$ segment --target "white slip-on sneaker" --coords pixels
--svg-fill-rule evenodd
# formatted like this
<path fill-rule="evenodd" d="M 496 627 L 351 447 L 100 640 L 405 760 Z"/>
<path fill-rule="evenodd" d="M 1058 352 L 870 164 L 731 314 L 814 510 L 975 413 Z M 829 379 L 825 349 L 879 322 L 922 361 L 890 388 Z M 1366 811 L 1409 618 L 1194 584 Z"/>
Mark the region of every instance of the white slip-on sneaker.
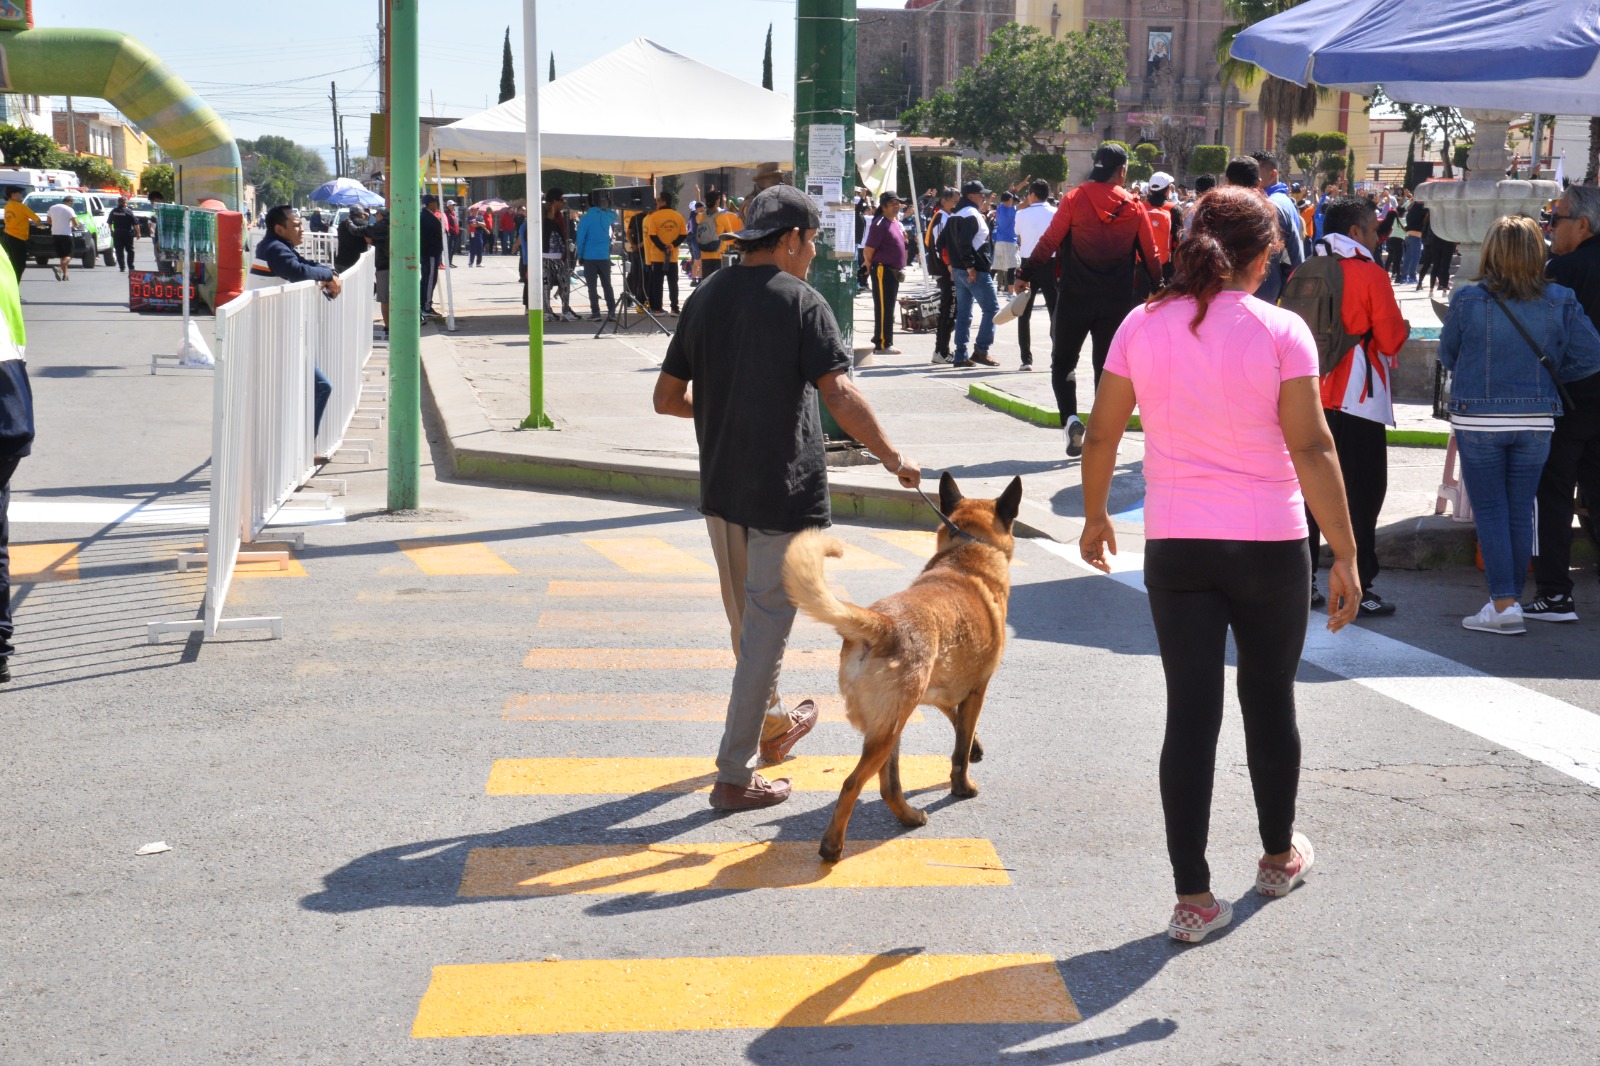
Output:
<path fill-rule="evenodd" d="M 1526 632 L 1523 612 L 1520 604 L 1514 603 L 1503 611 L 1496 611 L 1492 599 L 1476 614 L 1462 619 L 1462 625 L 1465 629 L 1502 635 L 1520 635 Z"/>

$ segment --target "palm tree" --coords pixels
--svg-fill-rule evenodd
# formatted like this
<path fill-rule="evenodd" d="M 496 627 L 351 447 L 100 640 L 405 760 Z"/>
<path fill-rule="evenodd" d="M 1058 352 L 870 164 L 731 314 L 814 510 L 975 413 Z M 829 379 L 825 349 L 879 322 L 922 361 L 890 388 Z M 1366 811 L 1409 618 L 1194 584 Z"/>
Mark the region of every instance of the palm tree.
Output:
<path fill-rule="evenodd" d="M 1299 4 L 1302 0 L 1225 0 L 1225 14 L 1235 21 L 1224 26 L 1216 42 L 1217 57 L 1223 80 L 1223 116 L 1227 116 L 1227 99 L 1233 82 L 1249 88 L 1264 72 L 1254 65 L 1231 57 L 1229 50 L 1235 38 L 1247 28 Z M 1259 94 L 1258 105 L 1263 115 L 1274 122 L 1276 131 L 1274 151 L 1281 161 L 1287 157 L 1287 143 L 1295 124 L 1308 122 L 1314 117 L 1324 90 L 1314 85 L 1304 86 L 1266 74 Z"/>

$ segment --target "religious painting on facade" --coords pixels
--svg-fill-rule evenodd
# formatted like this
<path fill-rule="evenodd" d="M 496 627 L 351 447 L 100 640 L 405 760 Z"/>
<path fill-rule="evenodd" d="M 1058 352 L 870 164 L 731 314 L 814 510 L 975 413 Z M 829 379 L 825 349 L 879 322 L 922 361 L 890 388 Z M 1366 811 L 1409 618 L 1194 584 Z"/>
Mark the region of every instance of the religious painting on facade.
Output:
<path fill-rule="evenodd" d="M 1152 30 L 1147 33 L 1147 77 L 1158 77 L 1167 71 L 1172 61 L 1172 46 L 1173 32 L 1169 30 Z"/>

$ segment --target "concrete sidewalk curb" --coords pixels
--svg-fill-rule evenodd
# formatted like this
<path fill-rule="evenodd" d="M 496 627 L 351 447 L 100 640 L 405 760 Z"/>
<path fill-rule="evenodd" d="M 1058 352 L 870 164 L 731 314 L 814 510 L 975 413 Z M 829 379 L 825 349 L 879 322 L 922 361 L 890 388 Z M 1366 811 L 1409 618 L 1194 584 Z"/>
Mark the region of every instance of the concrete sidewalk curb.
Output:
<path fill-rule="evenodd" d="M 971 383 L 968 390 L 968 397 L 984 405 L 1032 423 L 1051 428 L 1059 428 L 1061 424 L 1060 416 L 1056 411 L 1042 407 L 1003 390 L 981 383 Z M 1386 434 L 1389 445 L 1415 447 L 1447 447 L 1449 438 L 1449 432 L 1391 429 Z M 1143 430 L 1138 414 L 1130 418 L 1129 431 L 1137 432 Z M 1088 413 L 1080 413 L 1080 419 L 1087 421 Z"/>
<path fill-rule="evenodd" d="M 445 448 L 455 476 L 568 491 L 588 491 L 612 497 L 695 507 L 699 501 L 698 463 L 692 459 L 665 456 L 646 459 L 574 446 L 562 440 L 559 430 L 504 432 L 496 430 L 465 376 L 450 336 L 430 326 L 423 332 L 421 348 L 424 395 L 443 432 Z M 930 529 L 939 521 L 915 491 L 903 488 L 889 475 L 872 467 L 829 471 L 833 518 Z M 1019 534 L 1076 540 L 1077 532 L 1040 505 L 1032 504 L 1016 523 Z"/>

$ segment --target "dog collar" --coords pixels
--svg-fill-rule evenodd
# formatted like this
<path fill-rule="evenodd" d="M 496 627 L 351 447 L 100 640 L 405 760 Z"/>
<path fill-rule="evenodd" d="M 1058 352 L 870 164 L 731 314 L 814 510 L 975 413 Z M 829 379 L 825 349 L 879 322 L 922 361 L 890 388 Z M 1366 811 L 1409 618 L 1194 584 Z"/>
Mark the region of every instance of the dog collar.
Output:
<path fill-rule="evenodd" d="M 975 536 L 963 530 L 958 526 L 934 504 L 920 486 L 916 486 L 916 490 L 921 497 L 940 519 L 944 526 L 950 530 L 953 535 L 977 543 L 985 543 Z"/>

